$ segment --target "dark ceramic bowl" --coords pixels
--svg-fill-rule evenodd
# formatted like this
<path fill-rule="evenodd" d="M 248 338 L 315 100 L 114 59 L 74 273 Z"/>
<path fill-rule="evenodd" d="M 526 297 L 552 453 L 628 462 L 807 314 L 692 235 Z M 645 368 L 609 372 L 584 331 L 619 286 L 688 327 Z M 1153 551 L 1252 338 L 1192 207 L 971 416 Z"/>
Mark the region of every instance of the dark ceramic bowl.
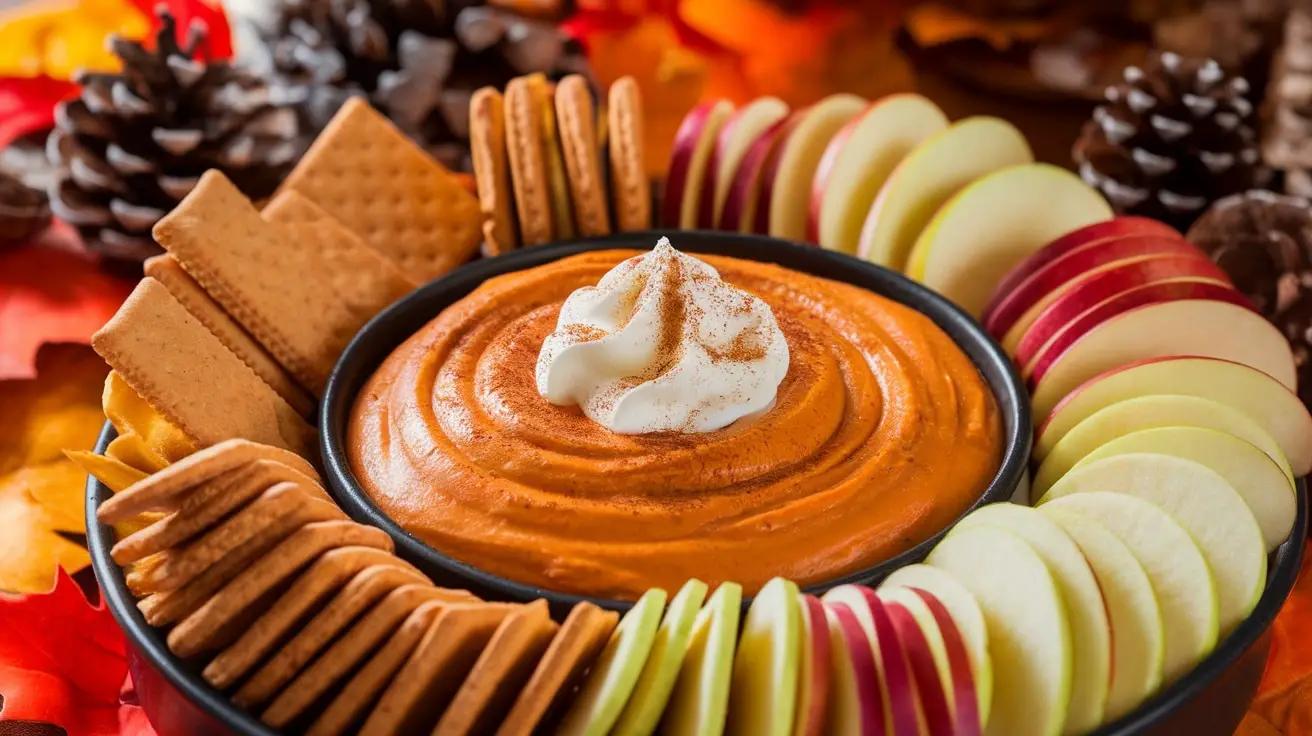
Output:
<path fill-rule="evenodd" d="M 794 270 L 863 287 L 922 312 L 953 338 L 978 368 L 994 394 L 1002 415 L 1005 444 L 1001 466 L 974 506 L 1010 499 L 1024 475 L 1032 436 L 1028 397 L 1007 356 L 976 322 L 943 297 L 894 272 L 842 254 L 765 237 L 714 232 L 656 231 L 591 239 L 520 250 L 504 256 L 474 263 L 425 285 L 376 316 L 354 337 L 332 372 L 321 405 L 320 430 L 326 482 L 343 509 L 356 520 L 382 528 L 394 538 L 398 552 L 442 585 L 468 589 L 487 599 L 518 601 L 547 599 L 556 615 L 562 616 L 580 600 L 589 600 L 602 607 L 624 612 L 631 604 L 617 600 L 585 598 L 530 586 L 492 574 L 452 558 L 407 533 L 372 501 L 352 472 L 347 457 L 344 438 L 351 409 L 362 386 L 394 349 L 447 308 L 491 277 L 528 269 L 583 252 L 621 248 L 650 249 L 663 234 L 681 251 L 776 263 Z M 923 559 L 946 530 L 892 559 L 810 588 L 817 593 L 843 583 L 873 584 L 900 567 Z"/>

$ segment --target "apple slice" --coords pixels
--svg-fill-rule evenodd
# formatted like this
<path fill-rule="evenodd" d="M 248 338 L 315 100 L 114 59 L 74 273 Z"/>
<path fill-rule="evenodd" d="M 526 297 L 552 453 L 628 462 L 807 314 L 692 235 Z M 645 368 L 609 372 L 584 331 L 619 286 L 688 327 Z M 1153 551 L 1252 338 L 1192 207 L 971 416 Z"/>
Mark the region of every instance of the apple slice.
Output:
<path fill-rule="evenodd" d="M 1076 664 L 1072 672 L 1071 696 L 1065 723 L 1066 732 L 1084 733 L 1094 730 L 1104 719 L 1111 668 L 1111 632 L 1102 593 L 1089 564 L 1073 540 L 1056 524 L 1032 508 L 1006 503 L 985 505 L 964 517 L 948 536 L 981 525 L 996 526 L 1014 533 L 1030 545 L 1046 563 L 1065 602 L 1071 630 L 1073 660 Z"/>
<path fill-rule="evenodd" d="M 916 693 L 909 666 L 892 622 L 882 602 L 872 589 L 854 585 L 840 585 L 827 592 L 822 599 L 827 604 L 845 604 L 855 613 L 867 635 L 883 685 L 883 695 L 891 726 L 890 736 L 918 736 L 920 732 Z"/>
<path fill-rule="evenodd" d="M 1294 477 L 1278 444 L 1258 423 L 1238 409 L 1213 400 L 1185 395 L 1149 395 L 1120 401 L 1094 413 L 1070 430 L 1042 460 L 1032 482 L 1032 492 L 1037 498 L 1093 451 L 1120 437 L 1143 430 L 1176 426 L 1204 428 L 1226 433 L 1257 447 L 1280 469 L 1292 487 Z"/>
<path fill-rule="evenodd" d="M 968 313 L 978 318 L 987 304 L 993 285 L 1020 261 L 1063 233 L 1093 223 L 1108 220 L 1114 215 L 1105 198 L 1073 173 L 1050 164 L 1034 163 L 1008 167 L 986 175 L 963 188 L 939 209 L 915 242 L 909 257 L 907 274 L 954 301 Z"/>
<path fill-rule="evenodd" d="M 1072 251 L 1095 242 L 1137 235 L 1154 235 L 1179 239 L 1184 239 L 1180 233 L 1165 223 L 1149 218 L 1133 216 L 1118 216 L 1113 219 L 1088 225 L 1063 235 L 1028 257 L 1011 269 L 996 285 L 992 297 L 983 312 L 986 322 L 1003 299 L 1014 293 L 1021 284 L 1042 267 Z"/>
<path fill-rule="evenodd" d="M 1218 633 L 1218 607 L 1216 587 L 1212 574 L 1197 544 L 1182 526 L 1158 506 L 1135 496 L 1109 491 L 1095 491 L 1075 494 L 1049 501 L 1039 510 L 1066 512 L 1099 522 L 1127 546 L 1147 574 L 1160 606 L 1165 634 L 1163 668 L 1164 682 L 1168 683 L 1189 672 L 1216 644 Z"/>
<path fill-rule="evenodd" d="M 1145 360 L 1122 366 L 1095 377 L 1068 394 L 1048 415 L 1035 414 L 1044 418 L 1036 434 L 1034 456 L 1042 461 L 1060 440 L 1082 421 L 1099 410 L 1128 399 L 1158 394 L 1195 396 L 1212 400 L 1243 412 L 1259 423 L 1277 442 L 1296 476 L 1312 474 L 1312 415 L 1293 392 L 1271 376 L 1241 363 L 1213 358 L 1172 356 Z"/>
<path fill-rule="evenodd" d="M 671 602 L 657 632 L 649 654 L 630 697 L 611 733 L 617 736 L 646 736 L 654 731 L 666 706 L 688 649 L 688 642 L 697 616 L 706 597 L 708 586 L 700 580 L 690 578 Z"/>
<path fill-rule="evenodd" d="M 1124 544 L 1101 523 L 1082 515 L 1057 508 L 1058 504 L 1048 504 L 1039 509 L 1042 514 L 1059 525 L 1078 546 L 1096 577 L 1106 608 L 1112 634 L 1112 672 L 1104 721 L 1114 721 L 1130 712 L 1161 686 L 1165 635 L 1161 611 L 1151 583 L 1143 567 Z"/>
<path fill-rule="evenodd" d="M 947 611 L 966 644 L 978 701 L 978 716 L 981 724 L 988 724 L 993 696 L 993 667 L 989 649 L 987 628 L 979 604 L 969 590 L 948 573 L 925 564 L 912 564 L 894 571 L 880 586 L 879 593 L 904 587 L 929 594 Z"/>
<path fill-rule="evenodd" d="M 806 240 L 806 221 L 809 205 L 810 186 L 825 148 L 834 135 L 866 105 L 865 99 L 849 94 L 835 94 L 821 100 L 804 111 L 789 135 L 779 143 L 763 179 L 761 196 L 757 214 L 757 230 L 776 237 L 800 242 Z"/>
<path fill-rule="evenodd" d="M 1140 453 L 1162 454 L 1193 461 L 1216 472 L 1240 495 L 1257 522 L 1266 552 L 1271 552 L 1287 539 L 1294 522 L 1296 501 L 1295 487 L 1272 460 L 1255 445 L 1225 433 L 1196 427 L 1175 426 L 1142 430 L 1125 435 L 1099 447 L 1076 464 L 1075 470 L 1108 457 Z"/>
<path fill-rule="evenodd" d="M 673 145 L 662 209 L 662 222 L 669 228 L 691 229 L 696 226 L 700 191 L 705 182 L 705 171 L 708 159 L 717 139 L 719 131 L 733 111 L 734 105 L 725 99 L 701 103 L 692 109 L 684 118 L 677 132 Z"/>
<path fill-rule="evenodd" d="M 925 562 L 952 575 L 975 596 L 984 615 L 989 637 L 989 650 L 995 666 L 993 702 L 986 732 L 1011 736 L 1055 736 L 1062 732 L 1071 695 L 1073 659 L 1071 635 L 1065 604 L 1051 572 L 1035 549 L 1016 534 L 996 526 L 980 525 L 948 535 L 930 553 Z"/>
<path fill-rule="evenodd" d="M 726 582 L 721 584 L 695 618 L 686 653 L 662 721 L 665 733 L 680 734 L 690 733 L 720 736 L 724 731 L 728 708 L 730 684 L 741 605 L 742 591 L 738 583 Z"/>
<path fill-rule="evenodd" d="M 1030 355 L 1043 341 L 1042 335 L 1051 336 L 1080 315 L 1123 292 L 1153 283 L 1185 281 L 1206 282 L 1230 287 L 1229 280 L 1214 263 L 1196 253 L 1184 252 L 1135 256 L 1093 268 L 1049 292 L 1016 321 L 1002 338 L 1003 347 L 1010 355 L 1016 355 L 1023 349 Z"/>
<path fill-rule="evenodd" d="M 1213 357 L 1242 363 L 1272 376 L 1292 390 L 1296 384 L 1295 365 L 1289 343 L 1278 329 L 1251 309 L 1228 302 L 1208 299 L 1185 299 L 1148 305 L 1130 310 L 1100 324 L 1080 337 L 1050 360 L 1036 365 L 1031 380 L 1033 386 L 1032 405 L 1036 415 L 1045 416 L 1066 396 L 1086 381 L 1106 371 L 1148 358 L 1172 356 Z"/>
<path fill-rule="evenodd" d="M 667 597 L 665 591 L 654 588 L 647 591 L 621 620 L 594 664 L 576 698 L 557 729 L 557 734 L 588 735 L 606 734 L 616 722 L 634 690 L 654 643 Z"/>
<path fill-rule="evenodd" d="M 904 587 L 880 587 L 878 594 L 890 608 L 895 604 L 908 612 L 916 621 L 933 657 L 933 661 L 951 717 L 951 727 L 941 732 L 965 736 L 979 736 L 983 730 L 977 693 L 970 658 L 964 638 L 945 606 L 932 594 L 920 589 Z M 912 661 L 913 673 L 918 666 Z"/>
<path fill-rule="evenodd" d="M 701 229 L 714 229 L 719 221 L 730 186 L 741 162 L 748 149 L 765 131 L 788 115 L 788 106 L 775 97 L 766 96 L 757 98 L 734 112 L 721 127 L 707 161 L 697 214 L 697 227 Z"/>
<path fill-rule="evenodd" d="M 1128 259 L 1167 254 L 1192 255 L 1207 260 L 1205 255 L 1195 246 L 1177 236 L 1136 235 L 1093 241 L 1047 263 L 1016 285 L 1015 290 L 1002 296 L 984 321 L 986 329 L 995 336 L 1002 336 L 1011 330 L 1021 317 L 1069 282 L 1085 276 L 1091 271 Z"/>
<path fill-rule="evenodd" d="M 830 666 L 830 647 L 829 630 L 822 602 L 815 595 L 803 594 L 801 598 L 802 631 L 798 695 L 796 712 L 792 732 L 793 736 L 821 736 L 824 732 L 829 690 Z"/>
<path fill-rule="evenodd" d="M 952 681 L 942 679 L 927 637 L 914 615 L 899 602 L 883 599 L 888 616 L 892 622 L 910 669 L 926 733 L 933 734 L 949 734 L 954 732 L 955 726 L 952 711 L 949 705 L 946 684 Z"/>
<path fill-rule="evenodd" d="M 717 229 L 750 234 L 755 226 L 756 214 L 761 197 L 761 188 L 771 156 L 779 142 L 787 138 L 792 128 L 800 118 L 799 110 L 765 128 L 748 147 L 733 175 L 717 225 Z"/>
<path fill-rule="evenodd" d="M 887 733 L 883 700 L 873 650 L 857 616 L 845 603 L 826 603 L 824 609 L 830 636 L 831 668 L 831 690 L 827 708 L 826 722 L 828 730 L 837 736 L 883 736 Z"/>
<path fill-rule="evenodd" d="M 863 221 L 880 189 L 896 166 L 921 142 L 948 127 L 949 119 L 934 103 L 917 94 L 893 94 L 876 101 L 845 125 L 828 144 L 818 166 L 812 183 L 807 238 L 825 248 L 851 254 L 856 252 Z"/>
<path fill-rule="evenodd" d="M 754 599 L 746 617 L 733 667 L 727 733 L 736 736 L 787 736 L 791 733 L 797 701 L 801 629 L 800 594 L 795 583 L 777 577 L 766 583 Z"/>
<path fill-rule="evenodd" d="M 1250 613 L 1265 586 L 1266 552 L 1259 526 L 1243 498 L 1222 476 L 1200 463 L 1173 456 L 1143 452 L 1107 457 L 1076 468 L 1059 480 L 1039 501 L 1039 505 L 1051 500 L 1084 492 L 1109 490 L 1141 498 L 1160 507 L 1182 526 L 1196 542 L 1213 575 L 1218 599 L 1219 633 L 1226 634 Z"/>
<path fill-rule="evenodd" d="M 1008 166 L 1033 162 L 1033 155 L 1023 135 L 1010 123 L 994 117 L 978 116 L 962 120 L 924 141 L 900 163 L 884 184 L 864 222 L 859 241 L 859 255 L 865 260 L 899 271 L 904 271 L 912 247 L 939 207 L 965 186 L 981 176 Z"/>

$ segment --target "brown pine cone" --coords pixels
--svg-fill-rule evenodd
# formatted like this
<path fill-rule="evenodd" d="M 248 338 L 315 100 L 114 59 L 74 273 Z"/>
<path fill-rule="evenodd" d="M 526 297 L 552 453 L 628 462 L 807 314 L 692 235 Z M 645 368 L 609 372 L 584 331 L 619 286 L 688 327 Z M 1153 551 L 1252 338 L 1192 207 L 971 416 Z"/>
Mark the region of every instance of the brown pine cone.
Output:
<path fill-rule="evenodd" d="M 6 173 L 0 172 L 0 248 L 22 245 L 47 228 L 51 222 L 51 211 L 45 193 L 28 187 L 18 179 Z"/>

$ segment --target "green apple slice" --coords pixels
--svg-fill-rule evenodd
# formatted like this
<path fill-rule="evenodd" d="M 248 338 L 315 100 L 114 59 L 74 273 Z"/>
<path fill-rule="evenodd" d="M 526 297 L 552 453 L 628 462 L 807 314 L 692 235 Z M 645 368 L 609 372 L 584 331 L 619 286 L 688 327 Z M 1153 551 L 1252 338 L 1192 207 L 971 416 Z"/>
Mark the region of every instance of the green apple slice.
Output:
<path fill-rule="evenodd" d="M 988 724 L 993 699 L 993 664 L 989 648 L 989 634 L 980 605 L 972 593 L 949 573 L 925 564 L 912 564 L 895 571 L 880 585 L 879 593 L 903 587 L 929 593 L 947 610 L 966 644 L 977 695 L 980 722 Z"/>
<path fill-rule="evenodd" d="M 803 626 L 802 630 L 798 694 L 795 718 L 792 732 L 794 736 L 820 736 L 824 733 L 830 674 L 830 633 L 823 604 L 817 597 L 803 593 L 800 608 Z"/>
<path fill-rule="evenodd" d="M 605 736 L 616 722 L 632 694 L 651 651 L 661 619 L 667 595 L 663 589 L 654 588 L 647 591 L 621 620 L 594 664 L 577 697 L 557 729 L 558 734 L 576 736 Z"/>
<path fill-rule="evenodd" d="M 891 606 L 900 606 L 915 619 L 931 652 L 953 725 L 950 731 L 958 736 L 979 736 L 983 731 L 983 724 L 980 717 L 979 702 L 970 656 L 964 636 L 946 608 L 933 594 L 920 589 L 904 587 L 881 587 L 877 594 Z"/>
<path fill-rule="evenodd" d="M 1012 532 L 1030 544 L 1048 566 L 1062 596 L 1070 625 L 1074 662 L 1070 702 L 1066 717 L 1066 731 L 1083 733 L 1094 730 L 1104 719 L 1111 668 L 1111 632 L 1102 593 L 1091 568 L 1078 546 L 1058 525 L 1033 508 L 1007 503 L 986 505 L 968 515 L 950 532 L 949 536 L 980 525 L 996 526 Z"/>
<path fill-rule="evenodd" d="M 1073 661 L 1071 635 L 1066 609 L 1056 582 L 1040 555 L 1018 535 L 998 527 L 981 525 L 951 534 L 938 543 L 925 562 L 952 575 L 975 596 L 983 613 L 989 633 L 989 650 L 995 666 L 993 701 L 986 731 L 990 736 L 1056 736 L 1062 732 L 1071 695 Z"/>
<path fill-rule="evenodd" d="M 799 591 L 795 583 L 778 577 L 766 583 L 753 601 L 745 620 L 734 663 L 729 708 L 728 733 L 738 736 L 788 736 L 791 732 L 796 706 L 802 629 Z"/>
<path fill-rule="evenodd" d="M 1185 528 L 1158 506 L 1135 496 L 1111 491 L 1095 491 L 1075 494 L 1049 501 L 1041 510 L 1048 513 L 1052 508 L 1098 521 L 1123 542 L 1142 566 L 1150 581 L 1161 611 L 1165 633 L 1163 671 L 1163 681 L 1167 683 L 1188 672 L 1214 648 L 1218 637 L 1218 608 L 1216 584 L 1201 551 Z"/>
<path fill-rule="evenodd" d="M 1259 424 L 1241 410 L 1214 400 L 1190 395 L 1157 394 L 1136 397 L 1114 403 L 1093 413 L 1070 429 L 1043 457 L 1033 482 L 1033 494 L 1038 497 L 1089 453 L 1109 442 L 1125 435 L 1143 430 L 1174 426 L 1200 427 L 1226 433 L 1260 448 L 1281 470 L 1293 487 L 1294 475 L 1284 454 L 1276 440 Z"/>
<path fill-rule="evenodd" d="M 1104 720 L 1114 721 L 1130 712 L 1159 687 L 1162 681 L 1165 634 L 1160 607 L 1146 572 L 1127 546 L 1101 523 L 1089 517 L 1058 508 L 1058 504 L 1048 504 L 1040 509 L 1041 513 L 1059 525 L 1077 545 L 1092 569 L 1101 590 L 1112 632 L 1112 660 L 1114 664 Z"/>
<path fill-rule="evenodd" d="M 1222 476 L 1200 463 L 1173 456 L 1151 453 L 1132 453 L 1104 458 L 1072 470 L 1052 487 L 1039 503 L 1077 493 L 1109 490 L 1138 497 L 1158 506 L 1182 526 L 1197 544 L 1214 578 L 1218 600 L 1219 634 L 1228 633 L 1251 612 L 1265 586 L 1266 552 L 1259 526 L 1242 497 Z"/>
<path fill-rule="evenodd" d="M 706 597 L 707 585 L 698 579 L 689 579 L 672 601 L 657 632 L 649 654 L 631 695 L 611 733 L 620 736 L 644 736 L 653 732 L 668 701 L 688 648 L 688 642 L 696 618 Z"/>
<path fill-rule="evenodd" d="M 661 732 L 673 736 L 696 733 L 708 736 L 720 736 L 724 731 L 728 709 L 730 684 L 741 605 L 742 591 L 738 583 L 726 582 L 720 585 L 695 618 L 686 653 L 661 723 Z"/>
<path fill-rule="evenodd" d="M 1294 522 L 1296 501 L 1295 488 L 1275 463 L 1256 446 L 1234 436 L 1213 430 L 1193 427 L 1162 427 L 1131 433 L 1105 444 L 1077 463 L 1076 469 L 1107 457 L 1136 453 L 1156 453 L 1191 460 L 1211 469 L 1225 479 L 1240 495 L 1257 521 L 1267 553 L 1272 551 L 1287 539 Z"/>

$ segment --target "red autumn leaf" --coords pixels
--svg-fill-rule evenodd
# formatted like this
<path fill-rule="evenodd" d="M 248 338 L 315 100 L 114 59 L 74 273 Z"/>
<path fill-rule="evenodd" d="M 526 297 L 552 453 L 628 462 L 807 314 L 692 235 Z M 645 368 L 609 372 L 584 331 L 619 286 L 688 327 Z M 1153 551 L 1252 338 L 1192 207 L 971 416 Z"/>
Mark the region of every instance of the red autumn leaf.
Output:
<path fill-rule="evenodd" d="M 45 77 L 24 78 L 10 77 L 0 77 L 0 150 L 17 139 L 27 134 L 52 127 L 54 123 L 54 108 L 57 103 L 76 94 L 78 87 L 72 83 Z"/>
<path fill-rule="evenodd" d="M 172 13 L 177 22 L 178 42 L 185 45 L 191 24 L 195 24 L 205 28 L 207 35 L 205 42 L 199 50 L 199 57 L 210 61 L 230 58 L 233 54 L 232 36 L 230 24 L 221 6 L 216 0 L 212 3 L 205 0 L 131 0 L 134 6 L 149 17 L 155 18 L 155 8 L 162 4 Z"/>
<path fill-rule="evenodd" d="M 36 350 L 44 343 L 87 343 L 93 333 L 111 317 L 132 289 L 130 283 L 98 271 L 92 259 L 79 253 L 48 248 L 28 247 L 0 253 L 0 380 L 34 378 Z"/>

